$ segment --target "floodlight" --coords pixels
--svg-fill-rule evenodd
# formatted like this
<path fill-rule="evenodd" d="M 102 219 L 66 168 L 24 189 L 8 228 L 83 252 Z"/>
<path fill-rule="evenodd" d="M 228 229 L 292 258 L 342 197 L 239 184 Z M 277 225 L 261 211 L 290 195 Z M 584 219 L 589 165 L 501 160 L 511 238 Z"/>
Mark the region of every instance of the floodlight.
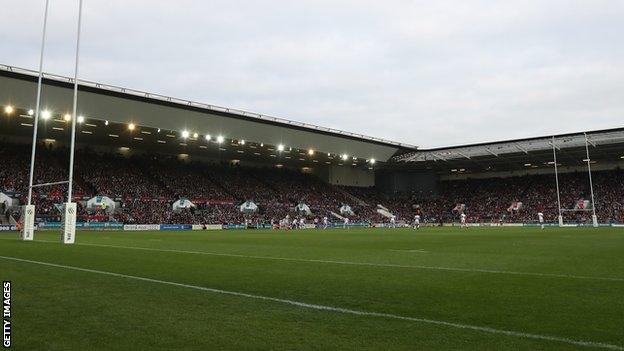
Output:
<path fill-rule="evenodd" d="M 313 156 L 315 152 L 314 151 L 313 149 L 309 149 L 308 151 L 308 155 Z"/>
<path fill-rule="evenodd" d="M 263 147 L 265 145 L 262 143 L 260 143 L 260 147 Z M 624 157 L 623 156 L 623 158 L 624 158 Z"/>
<path fill-rule="evenodd" d="M 9 105 L 7 105 L 4 109 L 4 110 L 6 114 L 10 114 L 14 112 L 14 110 L 13 106 Z"/>
<path fill-rule="evenodd" d="M 71 119 L 71 115 L 69 114 L 65 114 L 63 118 L 65 121 L 70 121 Z"/>
<path fill-rule="evenodd" d="M 211 139 L 211 136 L 208 134 L 205 135 L 205 140 L 208 141 L 212 140 Z"/>
<path fill-rule="evenodd" d="M 277 147 L 278 151 L 284 151 L 284 146 L 283 144 L 279 144 Z"/>
<path fill-rule="evenodd" d="M 348 159 L 348 155 L 346 154 L 344 154 L 341 156 L 342 160 L 346 161 Z"/>
<path fill-rule="evenodd" d="M 376 162 L 377 161 L 373 158 L 371 159 L 370 159 L 369 163 L 371 164 L 375 164 Z"/>
<path fill-rule="evenodd" d="M 161 131 L 161 130 L 159 127 L 157 130 L 157 133 L 160 133 Z"/>
<path fill-rule="evenodd" d="M 245 140 L 241 140 L 240 143 L 241 145 L 245 145 Z"/>
<path fill-rule="evenodd" d="M 224 142 L 224 137 L 220 135 L 218 136 L 217 137 L 217 142 L 220 144 Z"/>
<path fill-rule="evenodd" d="M 33 109 L 29 109 L 27 112 L 27 113 L 29 116 L 33 116 L 34 115 L 34 111 Z"/>
<path fill-rule="evenodd" d="M 198 138 L 198 133 L 194 133 L 193 136 L 193 138 Z"/>
<path fill-rule="evenodd" d="M 186 138 L 185 139 L 189 137 L 189 132 L 187 130 L 183 130 L 181 134 L 182 138 Z"/>
<path fill-rule="evenodd" d="M 79 123 L 83 123 L 85 119 L 84 118 L 83 116 L 78 116 L 77 121 Z"/>
<path fill-rule="evenodd" d="M 130 123 L 128 126 L 128 129 L 132 131 L 135 129 L 135 125 L 134 123 Z"/>
<path fill-rule="evenodd" d="M 109 121 L 107 120 L 105 120 L 105 126 L 108 126 L 109 125 Z"/>
<path fill-rule="evenodd" d="M 42 111 L 42 118 L 46 120 L 50 118 L 51 116 L 51 112 L 47 110 L 43 110 L 45 111 Z"/>

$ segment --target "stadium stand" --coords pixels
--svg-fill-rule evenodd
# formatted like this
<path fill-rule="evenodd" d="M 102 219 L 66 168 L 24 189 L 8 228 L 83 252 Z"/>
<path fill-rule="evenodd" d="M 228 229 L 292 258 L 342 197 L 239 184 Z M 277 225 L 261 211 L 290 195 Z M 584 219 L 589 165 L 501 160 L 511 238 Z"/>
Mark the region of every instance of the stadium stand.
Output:
<path fill-rule="evenodd" d="M 84 221 L 120 221 L 126 223 L 180 223 L 213 224 L 242 223 L 247 219 L 252 222 L 274 223 L 287 215 L 297 216 L 294 210 L 298 203 L 306 203 L 313 213 L 308 219 L 330 217 L 345 203 L 351 206 L 354 213 L 350 220 L 373 223 L 389 221 L 375 210 L 381 204 L 400 219 L 410 221 L 418 207 L 428 222 L 451 222 L 456 220 L 458 214 L 453 210 L 457 204 L 465 204 L 469 222 L 534 222 L 538 211 L 542 211 L 548 221 L 555 221 L 557 215 L 556 194 L 553 175 L 536 175 L 503 178 L 450 180 L 440 182 L 437 193 L 419 193 L 384 195 L 374 187 L 368 188 L 330 185 L 310 174 L 284 168 L 251 168 L 221 164 L 179 161 L 175 159 L 144 155 L 129 158 L 111 153 L 100 153 L 87 149 L 78 150 L 75 199 L 79 202 L 97 195 L 107 196 L 120 202 L 120 209 L 111 214 L 98 210 L 87 210 L 80 205 L 80 219 Z M 624 223 L 624 171 L 618 170 L 594 172 L 594 187 L 598 217 L 605 223 Z M 28 174 L 29 146 L 2 142 L 0 146 L 0 158 L 3 164 L 12 166 L 0 168 L 0 191 L 17 195 L 24 204 L 26 196 Z M 49 182 L 62 179 L 66 168 L 67 149 L 59 148 L 53 150 L 41 147 L 38 156 L 35 175 L 36 181 Z M 573 209 L 580 199 L 589 199 L 587 173 L 582 172 L 560 174 L 562 208 Z M 47 221 L 60 221 L 60 214 L 56 206 L 66 192 L 66 185 L 57 185 L 52 187 L 36 189 L 34 198 L 38 217 Z M 566 220 L 576 222 L 591 222 L 590 212 L 565 212 Z M 248 199 L 259 205 L 259 211 L 252 215 L 242 215 L 238 206 Z M 174 212 L 172 203 L 181 198 L 187 198 L 198 206 Z M 522 210 L 509 211 L 512 202 L 522 202 Z"/>

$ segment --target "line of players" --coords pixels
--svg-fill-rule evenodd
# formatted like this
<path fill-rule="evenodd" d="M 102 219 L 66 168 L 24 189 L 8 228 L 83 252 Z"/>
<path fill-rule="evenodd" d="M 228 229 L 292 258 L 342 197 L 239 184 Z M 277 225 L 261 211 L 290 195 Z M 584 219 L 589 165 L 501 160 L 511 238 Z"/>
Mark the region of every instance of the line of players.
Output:
<path fill-rule="evenodd" d="M 286 217 L 279 221 L 279 223 L 273 223 L 273 229 L 306 229 L 307 225 L 305 217 L 291 219 L 288 214 Z M 330 227 L 329 219 L 325 216 L 320 224 L 318 217 L 313 219 L 314 228 L 326 229 Z M 414 217 L 412 228 L 416 230 L 420 229 L 421 214 L 419 209 Z M 466 214 L 463 212 L 459 214 L 460 228 L 467 228 L 466 218 L 467 218 Z M 538 222 L 542 230 L 545 226 L 543 213 L 539 211 L 538 214 Z M 396 228 L 396 216 L 390 216 L 390 228 Z M 343 217 L 343 228 L 348 228 L 349 221 L 349 217 Z"/>
<path fill-rule="evenodd" d="M 413 229 L 420 229 L 420 220 L 421 218 L 420 211 L 417 211 L 414 217 L 413 224 Z M 460 220 L 460 228 L 467 228 L 466 220 L 467 216 L 463 211 L 459 216 Z M 537 213 L 538 217 L 538 221 L 541 228 L 542 229 L 546 228 L 545 227 L 544 220 L 544 216 L 542 212 L 541 211 Z M 391 219 L 391 226 L 395 227 L 394 226 L 394 215 Z"/>
<path fill-rule="evenodd" d="M 275 229 L 283 229 L 287 230 L 294 229 L 307 229 L 308 227 L 305 217 L 293 218 L 292 220 L 288 214 L 286 217 L 277 222 L 272 223 L 272 227 Z M 321 221 L 316 216 L 313 221 L 314 228 L 321 229 L 326 229 L 330 227 L 330 223 L 328 217 L 324 216 Z M 345 217 L 344 220 L 344 224 L 345 228 L 348 225 L 349 219 Z"/>

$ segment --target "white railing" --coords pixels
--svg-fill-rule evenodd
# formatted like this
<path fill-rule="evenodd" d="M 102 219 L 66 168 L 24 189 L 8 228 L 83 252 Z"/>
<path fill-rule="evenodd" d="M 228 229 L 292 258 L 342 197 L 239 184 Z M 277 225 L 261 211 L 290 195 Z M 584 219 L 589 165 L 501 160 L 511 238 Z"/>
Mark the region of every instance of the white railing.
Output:
<path fill-rule="evenodd" d="M 79 85 L 110 91 L 157 100 L 214 111 L 219 111 L 262 120 L 274 122 L 286 125 L 301 127 L 312 130 L 326 132 L 334 134 L 358 138 L 360 139 L 388 144 L 398 147 L 417 149 L 417 146 L 405 143 L 402 143 L 380 138 L 314 125 L 261 114 L 237 109 L 191 101 L 143 91 L 79 79 Z M 1 70 L 38 77 L 38 72 L 33 70 L 2 64 L 0 64 L 0 70 Z M 73 84 L 74 80 L 73 78 L 50 73 L 44 73 L 43 77 L 51 80 Z"/>

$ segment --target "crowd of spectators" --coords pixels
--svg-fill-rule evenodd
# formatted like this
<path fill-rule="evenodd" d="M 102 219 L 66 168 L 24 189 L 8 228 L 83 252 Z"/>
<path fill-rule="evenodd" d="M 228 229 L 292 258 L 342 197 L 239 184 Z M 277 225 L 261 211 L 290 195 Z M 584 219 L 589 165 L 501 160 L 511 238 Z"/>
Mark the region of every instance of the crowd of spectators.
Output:
<path fill-rule="evenodd" d="M 429 222 L 457 222 L 461 212 L 466 213 L 468 222 L 482 223 L 519 222 L 534 222 L 538 220 L 537 213 L 542 212 L 546 220 L 552 222 L 558 221 L 557 195 L 554 174 L 501 178 L 473 179 L 446 181 L 439 182 L 437 193 L 423 193 L 399 194 L 389 197 L 377 192 L 375 188 L 353 188 L 348 190 L 368 203 L 382 204 L 399 218 L 407 220 L 417 212 L 421 213 Z M 601 223 L 624 223 L 624 171 L 617 169 L 608 171 L 592 172 L 596 215 Z M 592 222 L 591 193 L 587 171 L 559 174 L 561 208 L 564 222 L 577 223 L 588 223 Z M 519 209 L 512 208 L 513 203 L 521 203 Z M 586 201 L 588 206 L 583 208 Z"/>
<path fill-rule="evenodd" d="M 376 188 L 349 187 L 331 185 L 310 174 L 285 168 L 250 168 L 218 163 L 192 162 L 152 155 L 143 155 L 131 157 L 82 149 L 78 154 L 74 177 L 74 201 L 78 203 L 80 221 L 118 221 L 126 223 L 211 223 L 276 222 L 288 215 L 292 217 L 304 216 L 310 221 L 327 217 L 334 221 L 339 219 L 341 205 L 348 204 L 354 213 L 349 216 L 351 221 L 388 222 L 388 217 L 379 213 L 378 209 L 385 209 L 400 221 L 410 221 L 418 211 L 426 222 L 456 221 L 461 211 L 465 212 L 469 222 L 528 222 L 537 220 L 537 212 L 543 212 L 548 221 L 557 221 L 557 198 L 553 175 L 537 175 L 518 177 L 441 181 L 435 191 L 388 195 L 380 193 Z M 0 142 L 0 190 L 18 198 L 21 204 L 26 202 L 30 156 L 30 147 Z M 624 222 L 624 171 L 618 170 L 594 172 L 594 191 L 597 215 L 601 222 Z M 40 147 L 35 165 L 34 184 L 67 180 L 67 149 Z M 66 200 L 67 184 L 35 188 L 32 196 L 38 218 L 50 221 L 60 221 L 59 205 Z M 571 210 L 578 206 L 579 200 L 592 200 L 586 172 L 560 174 L 560 194 L 562 209 Z M 114 211 L 84 208 L 85 200 L 97 195 L 108 196 L 119 204 Z M 565 221 L 591 222 L 591 211 L 564 211 Z M 247 200 L 257 203 L 259 210 L 253 214 L 243 214 L 238 207 Z M 195 206 L 189 209 L 174 210 L 171 203 L 182 198 L 190 200 Z M 312 214 L 297 213 L 297 206 L 301 203 L 308 205 Z M 520 210 L 509 210 L 513 202 L 522 202 Z"/>

